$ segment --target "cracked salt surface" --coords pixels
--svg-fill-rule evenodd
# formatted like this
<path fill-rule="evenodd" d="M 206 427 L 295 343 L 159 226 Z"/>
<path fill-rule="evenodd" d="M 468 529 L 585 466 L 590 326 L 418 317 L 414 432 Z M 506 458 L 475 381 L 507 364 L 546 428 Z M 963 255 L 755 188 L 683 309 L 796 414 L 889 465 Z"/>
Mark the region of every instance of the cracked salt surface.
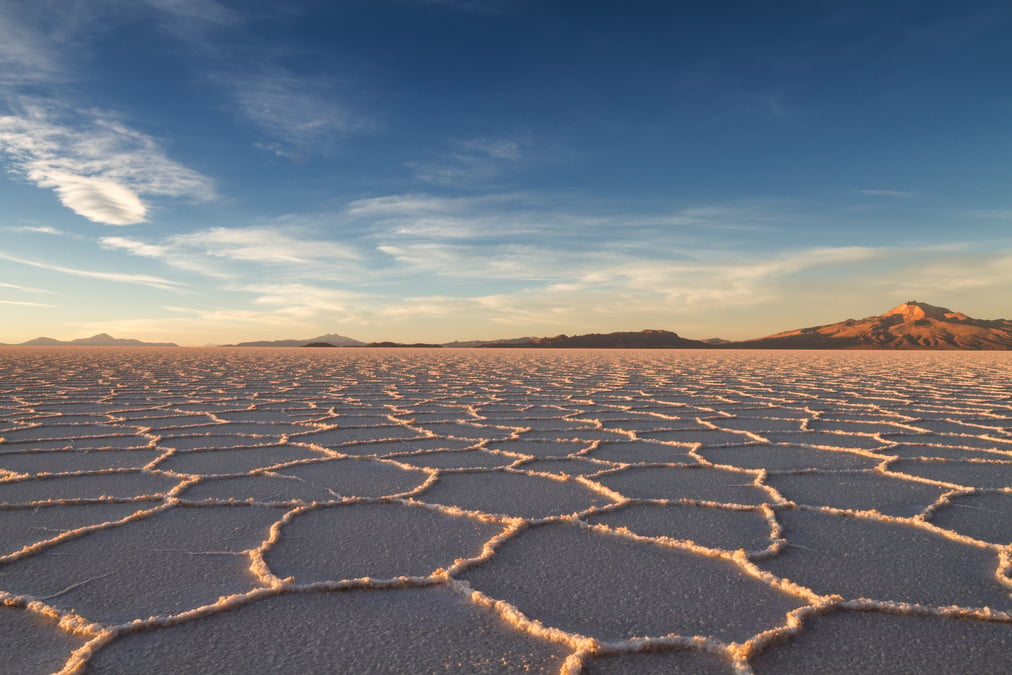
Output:
<path fill-rule="evenodd" d="M 0 349 L 0 673 L 196 672 L 544 672 L 585 673 L 1004 672 L 1012 669 L 1012 366 L 1005 354 L 932 353 L 393 350 L 65 349 Z"/>

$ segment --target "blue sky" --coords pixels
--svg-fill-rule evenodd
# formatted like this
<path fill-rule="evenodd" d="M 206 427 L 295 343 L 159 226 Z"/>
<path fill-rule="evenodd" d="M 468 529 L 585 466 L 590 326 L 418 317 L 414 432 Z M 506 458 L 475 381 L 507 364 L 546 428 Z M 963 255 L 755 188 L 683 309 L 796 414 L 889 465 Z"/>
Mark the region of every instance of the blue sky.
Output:
<path fill-rule="evenodd" d="M 34 0 L 0 0 L 0 342 L 18 342 L 42 335 L 69 339 L 99 333 L 192 345 L 339 333 L 365 340 L 435 341 L 665 328 L 689 337 L 754 338 L 785 329 L 877 314 L 913 298 L 985 318 L 1012 317 L 1012 10 L 1006 2 L 719 2 L 495 0 Z"/>

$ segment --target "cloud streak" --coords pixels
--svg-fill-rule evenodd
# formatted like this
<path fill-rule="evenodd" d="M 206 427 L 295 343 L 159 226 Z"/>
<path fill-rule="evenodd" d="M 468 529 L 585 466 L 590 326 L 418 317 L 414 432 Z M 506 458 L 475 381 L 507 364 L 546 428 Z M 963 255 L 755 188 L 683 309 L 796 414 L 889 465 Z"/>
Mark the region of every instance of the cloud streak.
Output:
<path fill-rule="evenodd" d="M 180 290 L 183 285 L 179 282 L 151 275 L 108 272 L 99 272 L 67 267 L 55 264 L 35 261 L 0 253 L 0 259 L 28 266 L 74 276 L 112 282 L 134 284 L 165 290 Z"/>
<path fill-rule="evenodd" d="M 59 294 L 53 291 L 14 284 L 0 282 L 0 288 L 6 288 L 25 292 L 34 293 L 52 294 L 54 295 Z"/>
<path fill-rule="evenodd" d="M 0 300 L 0 304 L 19 306 L 40 307 L 49 308 L 53 307 L 53 305 L 42 303 L 23 301 L 4 300 Z"/>
<path fill-rule="evenodd" d="M 208 201 L 215 197 L 211 179 L 168 158 L 154 138 L 129 128 L 108 114 L 97 112 L 64 112 L 65 119 L 56 119 L 59 106 L 51 101 L 36 100 L 24 103 L 16 114 L 0 116 L 0 152 L 8 157 L 10 171 L 42 187 L 54 190 L 62 204 L 72 211 L 96 223 L 121 226 L 144 222 L 151 205 L 141 197 L 160 196 L 184 198 L 193 201 Z"/>
<path fill-rule="evenodd" d="M 250 274 L 248 264 L 300 271 L 304 274 L 317 274 L 333 266 L 352 263 L 361 257 L 353 247 L 330 241 L 297 237 L 279 227 L 263 226 L 262 227 L 228 228 L 220 227 L 189 233 L 170 236 L 155 244 L 118 236 L 103 237 L 99 242 L 107 249 L 124 251 L 136 256 L 162 260 L 170 265 L 212 277 L 227 278 Z"/>

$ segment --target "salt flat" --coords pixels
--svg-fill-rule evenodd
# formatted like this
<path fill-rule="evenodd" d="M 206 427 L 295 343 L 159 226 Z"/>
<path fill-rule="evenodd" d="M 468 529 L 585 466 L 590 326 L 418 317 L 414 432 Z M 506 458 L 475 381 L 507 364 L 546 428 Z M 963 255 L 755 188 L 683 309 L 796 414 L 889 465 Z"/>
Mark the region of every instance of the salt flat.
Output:
<path fill-rule="evenodd" d="M 386 672 L 745 673 L 1012 672 L 1012 358 L 1008 353 L 508 350 L 92 349 L 3 348 L 0 356 L 0 673 Z"/>

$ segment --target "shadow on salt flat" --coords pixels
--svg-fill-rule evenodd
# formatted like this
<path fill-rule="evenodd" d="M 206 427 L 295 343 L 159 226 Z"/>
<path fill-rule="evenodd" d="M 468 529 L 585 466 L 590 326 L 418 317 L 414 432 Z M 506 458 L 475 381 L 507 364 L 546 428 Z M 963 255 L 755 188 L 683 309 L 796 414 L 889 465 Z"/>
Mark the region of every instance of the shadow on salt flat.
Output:
<path fill-rule="evenodd" d="M 291 442 L 308 443 L 329 448 L 337 448 L 348 443 L 356 443 L 371 440 L 408 440 L 425 438 L 423 434 L 404 426 L 396 425 L 388 425 L 386 426 L 352 427 L 342 427 L 296 434 L 289 437 Z"/>
<path fill-rule="evenodd" d="M 189 487 L 182 493 L 181 498 L 187 501 L 197 502 L 206 500 L 275 502 L 298 501 L 309 503 L 316 501 L 328 501 L 336 499 L 334 493 L 300 479 L 267 473 L 262 475 L 210 478 L 202 480 L 197 484 Z"/>
<path fill-rule="evenodd" d="M 719 655 L 696 650 L 673 650 L 623 654 L 596 657 L 586 660 L 581 675 L 733 675 L 735 670 L 727 659 Z"/>
<path fill-rule="evenodd" d="M 901 443 L 892 447 L 876 450 L 877 454 L 907 458 L 935 458 L 956 460 L 977 459 L 997 460 L 1012 459 L 1012 454 L 1003 455 L 984 450 L 974 450 L 949 446 L 911 444 Z"/>
<path fill-rule="evenodd" d="M 195 435 L 163 436 L 158 443 L 158 447 L 169 448 L 182 451 L 193 450 L 220 450 L 232 448 L 245 448 L 259 446 L 277 445 L 279 438 L 272 436 L 234 436 L 210 434 L 206 435 Z M 217 425 L 209 428 L 218 429 Z"/>
<path fill-rule="evenodd" d="M 294 576 L 297 584 L 369 577 L 385 579 L 401 576 L 429 576 L 438 569 L 450 567 L 457 558 L 470 558 L 480 555 L 484 542 L 503 531 L 502 526 L 460 516 L 449 515 L 422 506 L 401 504 L 351 504 L 311 510 L 296 516 L 282 528 L 280 540 L 265 555 L 266 563 L 276 575 L 283 578 Z M 327 546 L 320 546 L 321 537 L 326 537 Z"/>
<path fill-rule="evenodd" d="M 688 499 L 692 500 L 754 505 L 772 501 L 771 495 L 765 490 L 751 484 L 755 479 L 755 475 L 716 468 L 698 466 L 682 467 L 634 467 L 595 479 L 626 497 L 634 499 L 668 499 L 673 500 Z"/>
<path fill-rule="evenodd" d="M 166 430 L 175 430 L 192 428 L 205 429 L 215 423 L 210 414 L 200 415 L 181 414 L 165 417 L 147 417 L 129 419 L 112 423 L 115 427 L 125 430 L 141 428 L 149 428 L 155 432 Z M 147 415 L 153 411 L 145 411 Z M 117 412 L 117 417 L 121 416 Z"/>
<path fill-rule="evenodd" d="M 93 499 L 104 497 L 119 499 L 131 499 L 143 496 L 163 495 L 180 483 L 179 479 L 159 475 L 131 471 L 131 472 L 36 478 L 11 482 L 0 482 L 0 503 L 12 504 L 54 500 Z"/>
<path fill-rule="evenodd" d="M 60 671 L 73 650 L 82 645 L 84 640 L 59 629 L 56 621 L 18 608 L 8 607 L 0 604 L 0 642 L 3 652 L 0 668 L 5 672 L 23 675 L 42 675 Z"/>
<path fill-rule="evenodd" d="M 420 467 L 443 469 L 466 468 L 495 468 L 509 465 L 517 461 L 517 457 L 489 452 L 477 449 L 454 452 L 438 451 L 415 455 L 394 457 L 397 462 Z"/>
<path fill-rule="evenodd" d="M 778 443 L 814 447 L 822 447 L 846 449 L 853 449 L 876 450 L 890 445 L 871 436 L 839 433 L 810 431 L 793 433 L 785 432 L 765 433 L 761 435 L 772 443 Z"/>
<path fill-rule="evenodd" d="M 1012 457 L 1009 461 L 963 462 L 928 460 L 899 460 L 889 465 L 889 471 L 976 488 L 1012 488 Z"/>
<path fill-rule="evenodd" d="M 323 453 L 296 446 L 279 445 L 245 448 L 187 451 L 179 452 L 167 458 L 156 466 L 160 470 L 177 472 L 184 474 L 206 475 L 239 474 L 288 462 L 325 457 Z"/>
<path fill-rule="evenodd" d="M 994 576 L 998 561 L 995 551 L 960 543 L 910 525 L 856 517 L 846 517 L 812 511 L 781 511 L 776 515 L 784 528 L 788 546 L 776 556 L 757 562 L 758 566 L 823 594 L 837 593 L 848 599 L 863 598 L 941 606 L 984 607 L 1005 611 L 1012 607 L 1009 592 L 998 583 Z"/>
<path fill-rule="evenodd" d="M 985 493 L 954 498 L 950 504 L 934 512 L 930 518 L 931 522 L 941 527 L 984 541 L 1003 546 L 1012 544 L 1012 493 Z"/>
<path fill-rule="evenodd" d="M 153 508 L 156 504 L 142 502 L 138 503 L 112 503 L 73 505 L 59 504 L 11 509 L 0 509 L 0 555 L 12 554 L 25 546 L 55 538 L 68 531 L 91 525 L 120 520 L 138 511 Z M 0 579 L 4 575 L 0 569 Z"/>
<path fill-rule="evenodd" d="M 576 453 L 591 446 L 590 442 L 563 440 L 533 440 L 525 437 L 521 439 L 489 442 L 486 446 L 490 449 L 535 457 L 564 457 L 570 454 Z"/>
<path fill-rule="evenodd" d="M 94 672 L 144 672 L 156 663 L 158 672 L 164 675 L 219 672 L 354 673 L 378 672 L 401 673 L 450 673 L 557 672 L 568 653 L 564 648 L 515 631 L 491 613 L 478 608 L 443 587 L 379 591 L 357 590 L 334 593 L 298 593 L 269 598 L 228 611 L 157 631 L 126 634 L 101 650 L 90 663 Z"/>
<path fill-rule="evenodd" d="M 757 433 L 761 435 L 765 432 L 797 432 L 802 430 L 802 425 L 806 423 L 804 419 L 774 419 L 759 417 L 745 417 L 723 418 L 710 418 L 709 422 L 724 430 Z"/>
<path fill-rule="evenodd" d="M 76 439 L 58 439 L 38 441 L 29 441 L 13 443 L 0 443 L 0 455 L 35 451 L 56 450 L 83 450 L 140 449 L 153 446 L 153 439 L 138 435 L 111 436 L 91 437 Z"/>
<path fill-rule="evenodd" d="M 702 546 L 733 551 L 739 549 L 754 551 L 766 549 L 771 543 L 770 526 L 764 515 L 760 512 L 676 504 L 669 505 L 647 504 L 636 504 L 622 507 L 614 511 L 589 516 L 584 519 L 591 523 L 606 525 L 613 528 L 625 527 L 635 534 L 647 537 L 667 537 L 675 539 L 690 540 Z"/>
<path fill-rule="evenodd" d="M 527 461 L 518 467 L 521 470 L 572 476 L 591 475 L 601 471 L 616 468 L 610 463 L 593 461 L 579 457 L 563 459 L 536 459 Z"/>
<path fill-rule="evenodd" d="M 214 602 L 221 596 L 249 591 L 259 584 L 249 571 L 250 559 L 243 551 L 257 547 L 267 536 L 268 529 L 284 512 L 273 507 L 229 506 L 179 507 L 61 543 L 31 557 L 21 559 L 2 566 L 4 590 L 38 598 L 48 597 L 47 602 L 59 608 L 72 609 L 90 621 L 117 623 L 157 615 L 169 615 Z"/>
<path fill-rule="evenodd" d="M 111 437 L 124 435 L 126 430 L 120 427 L 108 425 L 43 425 L 34 427 L 13 430 L 4 432 L 3 437 L 6 443 L 61 441 L 62 442 L 82 440 L 97 437 Z"/>
<path fill-rule="evenodd" d="M 853 673 L 885 675 L 896 673 L 1007 673 L 1012 671 L 1012 627 L 1007 623 L 993 623 L 952 618 L 860 612 L 837 611 L 807 620 L 803 631 L 785 642 L 774 643 L 752 661 L 756 675 L 787 673 Z"/>
<path fill-rule="evenodd" d="M 1005 452 L 1012 452 L 1012 439 L 1001 439 L 982 436 L 965 436 L 938 434 L 911 434 L 899 436 L 883 436 L 884 439 L 891 441 L 910 444 L 920 444 L 932 446 L 942 446 L 959 448 L 976 449 L 997 450 Z"/>
<path fill-rule="evenodd" d="M 436 483 L 415 498 L 424 502 L 458 507 L 462 509 L 515 517 L 535 519 L 569 514 L 585 510 L 593 506 L 599 506 L 612 503 L 610 499 L 574 481 L 559 481 L 544 477 L 491 471 L 483 472 L 451 474 L 441 475 Z"/>
<path fill-rule="evenodd" d="M 478 443 L 472 440 L 420 437 L 406 440 L 389 440 L 371 441 L 340 446 L 334 450 L 344 455 L 361 456 L 374 456 L 378 457 L 416 452 L 420 450 L 457 450 L 475 447 Z M 292 441 L 300 441 L 297 436 Z"/>
<path fill-rule="evenodd" d="M 743 432 L 739 433 L 728 431 L 703 428 L 696 430 L 677 430 L 646 432 L 638 434 L 640 438 L 688 444 L 700 444 L 704 447 L 717 447 L 743 444 L 757 441 Z"/>
<path fill-rule="evenodd" d="M 938 500 L 949 489 L 878 473 L 863 473 L 829 473 L 775 474 L 767 477 L 766 483 L 776 489 L 788 500 L 800 504 L 855 510 L 876 510 L 883 514 L 901 517 L 913 517 Z"/>
<path fill-rule="evenodd" d="M 555 430 L 537 430 L 522 432 L 521 441 L 543 441 L 556 442 L 560 441 L 583 442 L 585 446 L 591 441 L 616 441 L 629 440 L 629 434 L 619 431 L 612 431 L 601 429 L 583 428 L 585 429 Z"/>
<path fill-rule="evenodd" d="M 70 450 L 42 451 L 0 454 L 0 468 L 24 474 L 86 472 L 106 469 L 129 468 L 140 469 L 161 456 L 165 452 L 152 449 L 136 449 L 134 450 Z"/>
<path fill-rule="evenodd" d="M 769 471 L 793 471 L 809 469 L 817 470 L 870 469 L 879 464 L 881 460 L 845 451 L 824 450 L 786 445 L 757 445 L 719 448 L 702 448 L 696 453 L 712 463 L 734 466 L 745 469 L 765 469 Z"/>
<path fill-rule="evenodd" d="M 630 463 L 698 463 L 697 459 L 689 454 L 692 446 L 679 446 L 643 440 L 622 442 L 603 442 L 587 455 L 596 459 L 613 462 Z"/>
<path fill-rule="evenodd" d="M 459 576 L 486 595 L 512 603 L 526 615 L 549 626 L 605 640 L 624 640 L 635 636 L 708 635 L 724 640 L 746 640 L 756 633 L 783 624 L 787 612 L 805 604 L 801 599 L 786 595 L 745 574 L 732 562 L 599 533 L 571 524 L 552 524 L 532 527 L 499 545 L 492 560 L 462 572 Z"/>
<path fill-rule="evenodd" d="M 427 479 L 429 474 L 422 470 L 402 467 L 390 462 L 365 459 L 335 459 L 314 463 L 295 465 L 276 470 L 274 473 L 295 477 L 312 485 L 329 491 L 333 497 L 362 497 L 373 498 L 401 494 L 419 488 Z"/>

